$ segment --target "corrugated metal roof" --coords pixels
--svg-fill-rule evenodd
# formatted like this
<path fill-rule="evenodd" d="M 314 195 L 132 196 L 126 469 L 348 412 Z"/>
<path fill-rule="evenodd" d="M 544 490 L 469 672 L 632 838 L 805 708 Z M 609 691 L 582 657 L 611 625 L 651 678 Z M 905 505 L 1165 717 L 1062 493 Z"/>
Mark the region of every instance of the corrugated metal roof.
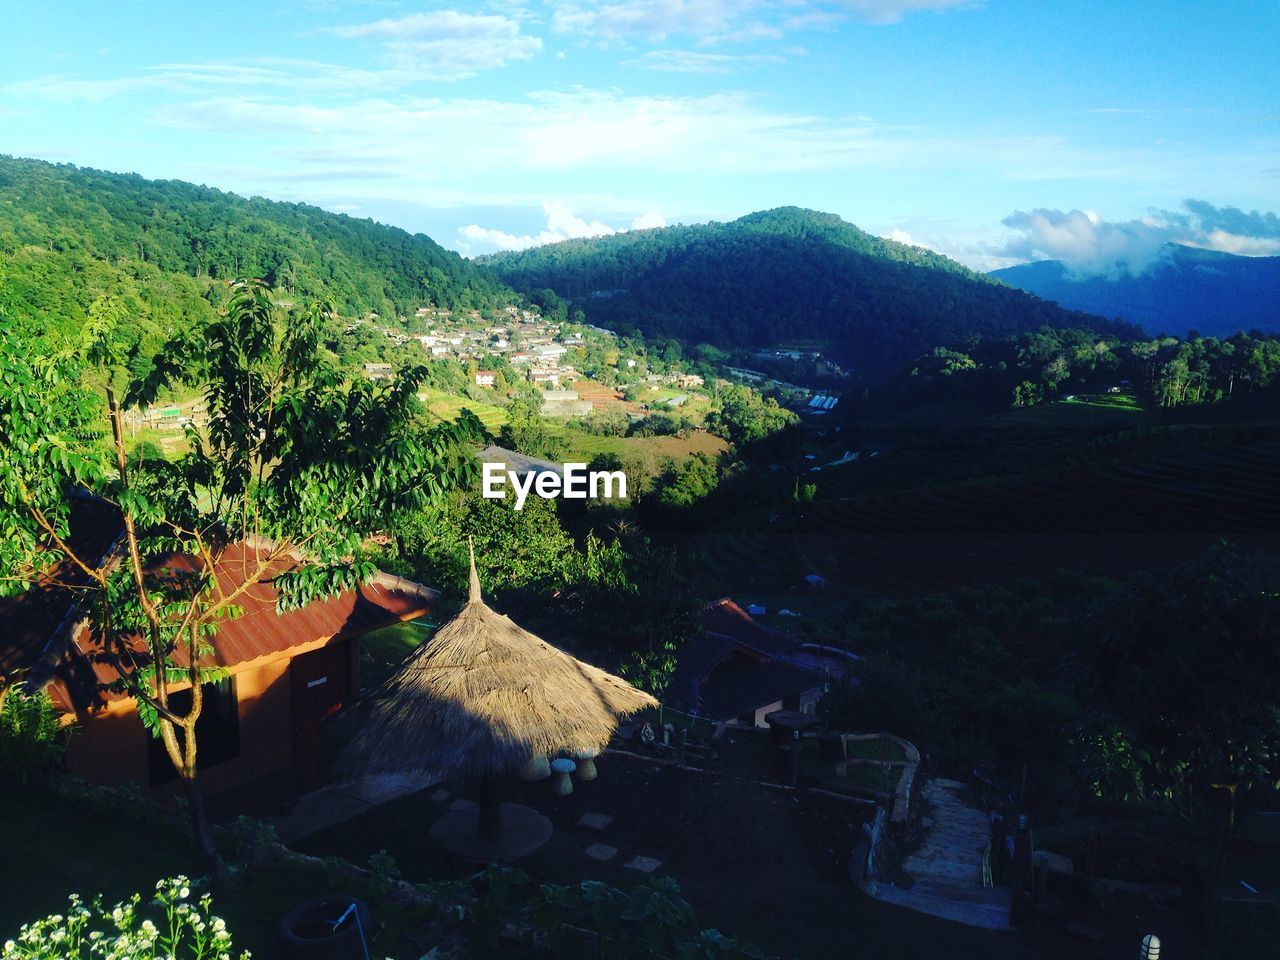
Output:
<path fill-rule="evenodd" d="M 244 615 L 222 623 L 212 640 L 213 654 L 208 664 L 230 668 L 305 645 L 356 636 L 428 612 L 439 596 L 438 592 L 399 577 L 381 573 L 369 584 L 282 614 L 276 610 L 277 592 L 270 580 L 296 566 L 296 559 L 280 559 L 263 568 L 264 551 L 244 543 L 228 546 L 216 562 L 217 590 L 226 597 L 245 587 L 236 600 Z M 0 602 L 0 621 L 6 628 L 0 640 L 0 670 L 30 669 L 29 679 L 38 684 L 48 683 L 55 705 L 67 712 L 90 709 L 121 695 L 104 693 L 101 688 L 119 679 L 118 671 L 106 660 L 100 638 L 81 623 L 69 639 L 76 590 L 50 584 Z M 103 557 L 119 536 L 119 514 L 101 503 L 76 509 L 75 544 L 88 556 Z M 187 572 L 198 568 L 198 560 L 186 555 L 170 555 L 151 564 L 151 571 Z M 185 650 L 179 648 L 172 659 L 180 666 L 186 666 Z M 143 659 L 146 647 L 139 637 L 132 647 Z"/>
<path fill-rule="evenodd" d="M 764 626 L 756 621 L 732 599 L 726 597 L 708 604 L 702 619 L 703 629 L 707 633 L 728 639 L 756 651 L 772 656 L 786 655 L 801 644 L 794 636 Z"/>
<path fill-rule="evenodd" d="M 492 444 L 477 453 L 477 458 L 483 462 L 497 463 L 506 469 L 522 476 L 528 473 L 550 472 L 563 475 L 563 466 L 544 459 L 529 456 Z"/>

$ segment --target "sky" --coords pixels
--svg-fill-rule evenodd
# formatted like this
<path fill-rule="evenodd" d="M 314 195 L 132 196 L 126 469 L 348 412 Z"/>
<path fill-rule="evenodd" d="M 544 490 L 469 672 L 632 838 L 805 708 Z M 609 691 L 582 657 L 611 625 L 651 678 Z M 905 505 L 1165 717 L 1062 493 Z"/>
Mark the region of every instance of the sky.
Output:
<path fill-rule="evenodd" d="M 931 247 L 980 270 L 1049 257 L 1064 259 L 1080 274 L 1143 269 L 1169 240 L 1249 255 L 1280 254 L 1280 5 L 1274 2 L 965 0 L 498 0 L 479 4 L 325 0 L 184 3 L 51 0 L 0 11 L 0 153 L 200 183 L 243 194 L 307 203 L 421 232 L 467 255 L 619 230 L 734 218 L 756 210 L 792 204 L 838 214 L 872 233 Z"/>

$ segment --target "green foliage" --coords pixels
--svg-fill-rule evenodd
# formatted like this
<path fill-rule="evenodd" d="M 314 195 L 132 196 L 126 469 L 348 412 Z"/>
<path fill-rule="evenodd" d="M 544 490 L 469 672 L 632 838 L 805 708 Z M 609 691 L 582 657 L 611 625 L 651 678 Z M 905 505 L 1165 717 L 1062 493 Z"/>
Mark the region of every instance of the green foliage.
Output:
<path fill-rule="evenodd" d="M 703 453 L 678 461 L 672 461 L 667 470 L 659 481 L 657 489 L 657 501 L 665 507 L 682 508 L 693 506 L 711 495 L 719 484 L 719 475 L 716 463 Z"/>
<path fill-rule="evenodd" d="M 608 237 L 570 240 L 521 252 L 485 258 L 499 276 L 522 291 L 549 288 L 581 305 L 591 323 L 622 331 L 641 330 L 646 336 L 726 347 L 774 344 L 799 337 L 835 340 L 834 350 L 870 377 L 881 375 L 936 344 L 957 342 L 978 333 L 998 336 L 1048 325 L 1116 329 L 1120 326 L 1065 310 L 976 273 L 934 252 L 874 237 L 832 215 L 790 207 L 752 214 L 732 222 L 626 232 Z"/>
<path fill-rule="evenodd" d="M 1164 802 L 1189 821 L 1235 813 L 1280 788 L 1280 695 L 1273 680 L 1280 668 L 1280 653 L 1272 639 L 1280 629 L 1280 570 L 1225 549 L 1168 577 L 1143 576 L 1105 598 L 1095 616 L 1099 629 L 1084 652 L 1085 678 L 1097 707 L 1088 738 L 1101 772 L 1094 784 L 1100 792 Z"/>
<path fill-rule="evenodd" d="M 560 451 L 560 442 L 555 433 L 551 430 L 542 414 L 543 391 L 529 384 L 521 384 L 506 409 L 507 419 L 500 432 L 499 441 L 501 445 L 530 456 L 556 458 Z"/>
<path fill-rule="evenodd" d="M 475 471 L 474 459 L 451 452 L 473 424 L 443 425 L 425 433 L 418 422 L 420 369 L 405 369 L 388 385 L 343 378 L 319 343 L 331 311 L 319 303 L 286 314 L 260 281 L 236 282 L 226 312 L 200 331 L 175 338 L 152 360 L 143 379 L 136 378 L 122 334 L 127 317 L 110 303 L 99 304 L 78 348 L 44 358 L 9 339 L 0 340 L 0 561 L 17 575 L 4 581 L 7 590 L 29 586 L 63 562 L 82 580 L 82 607 L 118 676 L 108 689 L 136 698 L 143 723 L 159 738 L 190 796 L 197 795 L 198 745 L 195 730 L 202 706 L 202 684 L 226 675 L 211 663 L 211 643 L 221 624 L 244 615 L 242 592 L 267 581 L 277 590 L 280 609 L 296 607 L 356 586 L 377 573 L 363 545 L 396 514 L 417 509 Z M 206 422 L 188 427 L 188 452 L 175 461 L 129 457 L 123 434 L 124 409 L 154 402 L 160 391 L 185 376 L 202 382 Z M 80 488 L 118 509 L 125 534 L 120 558 L 77 555 L 69 548 L 71 493 Z M 244 583 L 231 591 L 218 590 L 214 574 L 221 554 L 239 541 L 254 544 L 254 554 L 242 566 Z M 224 869 L 198 803 L 191 803 L 196 837 L 217 880 Z M 167 692 L 174 683 L 190 685 L 194 693 L 186 713 L 173 710 Z M 75 386 L 82 371 L 92 371 L 103 386 L 99 401 Z M 112 456 L 107 456 L 89 424 L 109 423 Z M 150 562 L 175 555 L 193 558 L 191 563 Z"/>
<path fill-rule="evenodd" d="M 721 395 L 718 407 L 708 416 L 707 425 L 709 431 L 737 446 L 741 446 L 760 442 L 798 422 L 796 414 L 779 406 L 775 399 L 764 397 L 744 385 L 732 385 Z"/>
<path fill-rule="evenodd" d="M 21 682 L 7 689 L 0 689 L 0 778 L 23 782 L 36 775 L 53 771 L 60 765 L 65 747 L 65 731 L 61 728 L 58 717 L 45 691 L 31 692 Z"/>
<path fill-rule="evenodd" d="M 188 878 L 181 876 L 157 882 L 155 898 L 145 906 L 139 894 L 108 909 L 99 897 L 87 904 L 77 895 L 71 894 L 65 914 L 56 914 L 23 926 L 17 937 L 2 944 L 1 960 L 85 960 L 95 957 L 141 960 L 222 960 L 233 956 L 232 938 L 223 920 L 209 912 L 213 900 L 207 895 L 195 899 Z M 247 960 L 248 952 L 238 955 Z"/>
<path fill-rule="evenodd" d="M 234 840 L 237 857 L 251 867 L 262 863 L 280 840 L 273 825 L 250 816 L 239 815 L 231 826 L 231 833 Z"/>
<path fill-rule="evenodd" d="M 406 563 L 416 578 L 465 595 L 468 566 L 467 538 L 473 539 L 477 564 L 485 591 L 553 590 L 568 583 L 574 574 L 576 562 L 574 541 L 560 525 L 554 502 L 533 495 L 527 499 L 522 510 L 515 510 L 513 498 L 489 500 L 474 492 L 458 492 L 419 511 L 405 515 L 394 531 L 398 559 Z"/>
<path fill-rule="evenodd" d="M 384 849 L 380 849 L 368 857 L 367 864 L 369 878 L 370 894 L 375 900 L 380 900 L 390 894 L 401 877 L 401 873 L 393 857 Z"/>
<path fill-rule="evenodd" d="M 490 307 L 511 296 L 492 276 L 424 236 L 304 205 L 255 199 L 175 181 L 163 181 L 0 156 L 0 304 L 23 330 L 65 343 L 77 335 L 98 296 L 112 294 L 132 321 L 130 338 L 144 357 L 175 332 L 195 329 L 212 320 L 225 297 L 220 285 L 239 277 L 257 277 L 297 300 L 326 299 L 347 315 L 411 316 L 417 306 L 431 304 L 455 310 Z"/>
<path fill-rule="evenodd" d="M 590 957 L 599 960 L 637 960 L 662 957 L 677 960 L 762 960 L 766 956 L 752 945 L 727 936 L 714 929 L 700 929 L 692 907 L 684 900 L 676 880 L 660 877 L 636 886 L 628 893 L 598 881 L 584 880 L 576 886 L 543 884 L 527 908 L 530 918 L 557 958 Z M 576 932 L 584 927 L 592 934 L 589 939 Z"/>
<path fill-rule="evenodd" d="M 1124 386 L 1152 406 L 1166 408 L 1209 405 L 1259 395 L 1271 389 L 1280 375 L 1280 338 L 1240 333 L 1226 339 L 1194 338 L 1125 339 L 1088 329 L 1043 329 L 1006 338 L 972 337 L 953 348 L 938 348 L 916 359 L 907 375 L 878 393 L 886 405 L 931 401 L 956 402 L 993 409 L 1005 406 L 1026 407 L 1068 395 L 1099 393 Z"/>

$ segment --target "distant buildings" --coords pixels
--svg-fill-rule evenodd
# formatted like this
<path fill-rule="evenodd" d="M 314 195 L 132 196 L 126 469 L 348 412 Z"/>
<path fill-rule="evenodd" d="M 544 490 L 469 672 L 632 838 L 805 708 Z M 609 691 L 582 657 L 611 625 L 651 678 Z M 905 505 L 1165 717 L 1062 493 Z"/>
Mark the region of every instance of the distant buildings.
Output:
<path fill-rule="evenodd" d="M 497 372 L 492 370 L 478 370 L 475 375 L 475 383 L 480 386 L 486 386 L 491 387 L 496 385 L 497 376 Z"/>
<path fill-rule="evenodd" d="M 580 398 L 579 394 L 572 390 L 546 390 L 543 397 L 543 414 L 550 416 L 584 416 L 590 413 L 593 408 L 592 402 Z"/>

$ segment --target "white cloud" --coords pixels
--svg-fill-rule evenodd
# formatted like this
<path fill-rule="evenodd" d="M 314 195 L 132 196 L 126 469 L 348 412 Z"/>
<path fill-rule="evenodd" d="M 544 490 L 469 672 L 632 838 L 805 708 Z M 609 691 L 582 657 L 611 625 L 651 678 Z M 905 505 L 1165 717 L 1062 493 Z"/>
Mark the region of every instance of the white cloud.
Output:
<path fill-rule="evenodd" d="M 874 127 L 863 118 L 832 119 L 771 111 L 741 93 L 698 96 L 625 96 L 616 91 L 581 90 L 540 92 L 518 101 L 429 98 L 370 99 L 319 106 L 240 97 L 219 97 L 157 108 L 153 115 L 158 123 L 186 129 L 295 137 L 301 149 L 315 137 L 334 159 L 353 160 L 370 156 L 394 157 L 420 171 L 422 156 L 432 156 L 432 175 L 471 174 L 489 170 L 539 172 L 596 168 L 606 162 L 618 169 L 731 172 L 771 172 L 845 168 L 883 161 L 904 165 L 918 149 L 909 142 L 871 136 Z M 988 148 L 975 145 L 972 156 L 983 156 Z"/>
<path fill-rule="evenodd" d="M 909 246 L 913 246 L 928 249 L 932 249 L 931 245 L 915 239 L 909 232 L 901 228 L 893 228 L 887 233 L 882 238 Z"/>
<path fill-rule="evenodd" d="M 856 17 L 867 22 L 883 24 L 899 22 L 907 14 L 922 11 L 939 11 L 951 8 L 970 8 L 980 5 L 974 0 L 835 0 L 830 6 L 846 9 Z"/>
<path fill-rule="evenodd" d="M 733 72 L 743 67 L 786 62 L 785 58 L 776 54 L 726 54 L 680 49 L 664 49 L 645 52 L 640 58 L 629 62 L 654 70 L 665 72 L 707 74 Z"/>
<path fill-rule="evenodd" d="M 762 5 L 756 0 L 632 0 L 628 2 L 602 3 L 589 1 L 558 3 L 550 21 L 554 32 L 586 35 L 598 40 L 613 41 L 639 38 L 658 42 L 672 35 L 683 35 L 706 38 L 726 35 L 741 28 L 742 17 Z"/>
<path fill-rule="evenodd" d="M 299 160 L 299 167 L 370 164 L 398 173 L 409 190 L 450 189 L 464 183 L 474 188 L 477 178 L 536 180 L 540 191 L 573 192 L 575 186 L 545 185 L 552 174 L 641 175 L 718 176 L 883 171 L 978 171 L 990 178 L 1041 178 L 1053 171 L 1066 180 L 1112 178 L 1152 167 L 1152 155 L 1085 151 L 1057 137 L 975 137 L 884 125 L 864 116 L 823 116 L 780 110 L 765 98 L 739 93 L 642 96 L 581 88 L 530 93 L 520 100 L 426 97 L 395 95 L 313 102 L 226 95 L 154 107 L 151 122 L 205 134 L 256 137 L 279 143 L 278 156 Z"/>
<path fill-rule="evenodd" d="M 1098 276 L 1141 275 L 1160 259 L 1166 244 L 1175 243 L 1241 255 L 1280 255 L 1280 218 L 1274 213 L 1246 212 L 1233 207 L 1219 207 L 1203 200 L 1186 200 L 1181 211 L 1153 210 L 1147 216 L 1126 221 L 1108 221 L 1090 209 L 1016 211 L 1002 222 L 1019 233 L 992 252 L 1021 261 L 1044 259 L 1060 260 L 1077 276 Z"/>
<path fill-rule="evenodd" d="M 1203 242 L 1191 244 L 1214 250 L 1244 256 L 1280 256 L 1280 238 L 1255 237 L 1235 235 L 1221 229 L 1215 229 L 1206 234 Z"/>
<path fill-rule="evenodd" d="M 477 224 L 469 224 L 459 229 L 458 233 L 461 247 L 468 253 L 483 253 L 498 250 L 522 250 L 568 239 L 604 236 L 622 232 L 626 228 L 616 228 L 598 220 L 587 221 L 575 215 L 562 201 L 552 200 L 543 204 L 546 226 L 536 234 L 516 235 L 502 230 L 483 227 Z M 652 211 L 641 214 L 632 221 L 631 229 L 646 229 L 665 226 L 667 221 L 660 215 Z"/>
<path fill-rule="evenodd" d="M 637 230 L 661 228 L 667 226 L 667 222 L 664 217 L 654 211 L 649 211 L 639 216 L 632 221 L 631 228 Z"/>
<path fill-rule="evenodd" d="M 416 79 L 457 79 L 472 76 L 483 70 L 500 67 L 512 62 L 531 58 L 541 49 L 542 41 L 538 37 L 522 35 L 520 23 L 515 19 L 501 15 L 464 13 L 454 10 L 441 10 L 329 28 L 328 32 L 343 38 L 378 42 L 397 69 Z"/>
<path fill-rule="evenodd" d="M 242 60 L 156 64 L 133 76 L 89 80 L 60 74 L 32 78 L 0 88 L 13 95 L 38 97 L 57 102 L 99 102 L 144 91 L 160 91 L 168 95 L 208 94 L 212 90 L 240 90 L 277 93 L 320 92 L 354 94 L 396 90 L 424 80 L 449 81 L 463 79 L 536 56 L 543 44 L 540 38 L 523 34 L 518 20 L 500 15 L 476 15 L 450 11 L 435 12 L 330 28 L 325 31 L 348 40 L 376 42 L 384 62 L 372 70 L 297 58 L 259 57 Z"/>
<path fill-rule="evenodd" d="M 778 39 L 788 32 L 832 28 L 852 20 L 880 24 L 896 23 L 912 12 L 976 7 L 981 0 L 790 0 L 780 3 L 763 0 L 629 0 L 617 3 L 598 0 L 560 0 L 555 6 L 550 25 L 555 32 L 580 35 L 605 43 L 641 40 L 658 43 L 672 36 L 688 36 L 702 44 Z"/>

